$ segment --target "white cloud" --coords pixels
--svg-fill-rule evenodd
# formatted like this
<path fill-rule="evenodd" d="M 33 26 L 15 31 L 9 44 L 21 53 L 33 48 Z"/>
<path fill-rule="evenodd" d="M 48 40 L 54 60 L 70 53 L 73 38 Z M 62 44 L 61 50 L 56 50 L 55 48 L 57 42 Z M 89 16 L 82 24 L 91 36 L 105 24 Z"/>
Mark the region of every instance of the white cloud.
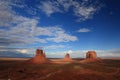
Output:
<path fill-rule="evenodd" d="M 58 26 L 51 26 L 53 27 L 50 26 L 48 27 L 43 27 L 45 28 L 41 27 L 36 28 L 35 35 L 38 36 L 39 35 L 40 36 L 41 35 L 48 36 L 46 39 L 47 41 L 58 42 L 56 43 L 63 42 L 75 41 L 79 39 L 75 36 L 73 36 L 71 35 L 66 33 L 65 30 L 64 30 Z"/>
<path fill-rule="evenodd" d="M 63 7 L 65 11 L 68 11 L 73 4 L 73 1 L 71 0 L 57 0 L 57 3 Z"/>
<path fill-rule="evenodd" d="M 33 48 L 9 48 L 3 47 L 5 48 L 0 48 L 0 56 L 9 56 L 13 57 L 13 56 L 22 57 L 20 56 L 24 57 L 26 56 L 27 57 L 33 56 L 35 52 L 35 49 Z M 17 56 L 17 55 L 18 55 L 19 56 Z M 24 55 L 25 56 L 23 56 L 23 55 Z"/>
<path fill-rule="evenodd" d="M 48 38 L 46 39 L 49 41 L 53 41 L 59 43 L 60 42 L 64 42 L 75 41 L 79 39 L 75 36 L 72 36 L 68 34 L 67 34 L 63 31 L 59 32 L 56 32 L 58 33 L 54 36 L 56 37 Z"/>
<path fill-rule="evenodd" d="M 87 19 L 90 19 L 96 11 L 97 10 L 93 7 L 87 7 L 81 6 L 83 7 L 80 6 L 74 9 L 74 11 L 75 15 L 79 17 L 80 18 L 76 21 L 83 21 Z"/>
<path fill-rule="evenodd" d="M 30 44 L 36 42 L 42 42 L 40 43 L 47 42 L 45 40 L 38 38 L 34 36 L 34 27 L 36 27 L 38 22 L 37 20 L 28 18 L 21 16 L 14 15 L 14 19 L 17 21 L 15 21 L 16 25 L 12 27 L 8 27 L 10 28 L 7 30 L 5 30 L 1 29 L 2 35 L 1 33 L 1 38 L 0 42 L 2 45 L 2 43 L 7 45 L 16 44 Z"/>
<path fill-rule="evenodd" d="M 38 7 L 42 10 L 42 11 L 46 13 L 47 16 L 49 16 L 54 13 L 56 12 L 60 12 L 62 11 L 58 8 L 59 6 L 54 2 L 46 1 L 48 2 L 40 2 L 43 4 Z"/>
<path fill-rule="evenodd" d="M 82 33 L 86 32 L 90 32 L 91 30 L 87 28 L 82 28 L 77 31 L 78 32 L 84 32 Z"/>
<path fill-rule="evenodd" d="M 13 14 L 16 12 L 12 11 L 12 7 L 8 5 L 10 4 L 6 2 L 2 0 L 3 1 L 0 0 L 0 26 L 9 26 L 9 25 L 13 20 Z"/>
<path fill-rule="evenodd" d="M 88 19 L 92 18 L 95 13 L 99 10 L 100 10 L 100 6 L 101 8 L 100 4 L 97 4 L 96 6 L 95 2 L 88 3 L 90 2 L 87 0 L 80 1 L 80 2 L 72 0 L 58 0 L 54 1 L 45 1 L 41 2 L 41 5 L 37 7 L 39 7 L 39 9 L 40 9 L 44 12 L 49 16 L 54 13 L 61 12 L 59 13 L 68 12 L 71 7 L 72 12 L 73 10 L 73 15 L 75 15 L 78 19 L 77 20 L 78 22 L 87 20 Z"/>
<path fill-rule="evenodd" d="M 19 49 L 15 51 L 22 53 L 23 54 L 28 54 L 29 51 L 26 49 Z"/>
<path fill-rule="evenodd" d="M 38 27 L 34 29 L 36 29 L 35 35 L 37 36 L 40 35 L 49 36 L 53 36 L 57 35 L 57 33 L 62 31 L 63 33 L 64 30 L 58 26 L 52 26 L 44 27 L 46 26 L 42 27 Z"/>
<path fill-rule="evenodd" d="M 49 16 L 55 13 L 62 13 L 69 12 L 69 10 L 72 10 L 74 16 L 75 15 L 76 17 L 78 22 L 86 20 L 92 18 L 96 12 L 100 10 L 101 6 L 101 5 L 97 3 L 95 2 L 97 1 L 91 2 L 88 0 L 77 1 L 75 0 L 58 0 L 44 1 L 40 1 L 40 5 L 38 0 L 37 6 L 38 5 L 36 9 L 34 5 L 34 7 L 26 5 L 25 1 L 23 0 L 0 0 L 1 4 L 0 2 L 0 25 L 7 26 L 9 26 L 9 23 L 13 22 L 14 24 L 15 19 L 14 21 L 13 15 L 14 17 L 13 12 L 14 14 L 18 12 L 16 12 L 12 10 L 12 6 L 17 7 L 22 9 L 26 9 L 25 11 L 29 14 L 35 15 L 37 12 L 41 10 L 42 11 L 48 16 Z M 6 22 L 7 20 L 7 24 Z"/>
<path fill-rule="evenodd" d="M 26 13 L 30 14 L 31 15 L 35 15 L 37 13 L 37 9 L 32 6 L 29 6 L 25 3 L 27 2 L 28 4 L 29 1 L 32 2 L 29 0 L 30 1 L 23 0 L 0 0 L 1 2 L 5 2 L 6 3 L 12 7 L 22 9 L 24 9 Z M 16 12 L 16 13 L 20 14 L 17 12 Z M 34 0 L 36 1 L 38 0 Z"/>
<path fill-rule="evenodd" d="M 36 42 L 45 43 L 49 42 L 50 41 L 59 43 L 57 42 L 63 42 L 76 41 L 77 39 L 77 37 L 66 33 L 63 29 L 58 26 L 57 28 L 57 26 L 49 27 L 37 27 L 36 24 L 38 22 L 29 20 L 27 21 L 25 21 L 20 23 L 14 27 L 10 27 L 10 29 L 8 30 L 1 30 L 2 34 L 0 42 L 2 44 L 10 45 L 13 44 L 11 45 L 16 44 L 31 44 Z M 42 36 L 45 36 L 43 39 Z"/>
<path fill-rule="evenodd" d="M 64 48 L 66 46 L 62 45 L 53 45 L 49 46 L 46 46 L 43 48 L 48 49 L 53 49 Z"/>
<path fill-rule="evenodd" d="M 12 9 L 11 5 L 12 5 L 16 6 L 9 1 L 0 0 L 1 1 L 0 6 L 0 27 L 7 27 L 7 29 L 1 28 L 0 31 L 0 43 L 2 46 L 6 45 L 23 44 L 30 44 L 38 42 L 41 43 L 46 43 L 50 41 L 57 42 L 61 42 L 76 41 L 77 39 L 77 37 L 66 33 L 63 29 L 58 26 L 47 26 L 41 27 L 43 26 L 38 26 L 39 21 L 35 18 L 29 18 L 22 16 L 16 14 Z M 49 2 L 47 3 L 51 4 L 53 3 Z M 42 38 L 42 36 L 45 36 L 45 38 Z M 58 10 L 54 8 L 53 10 Z M 56 6 L 58 5 L 54 3 Z M 16 4 L 16 1 L 15 2 Z"/>

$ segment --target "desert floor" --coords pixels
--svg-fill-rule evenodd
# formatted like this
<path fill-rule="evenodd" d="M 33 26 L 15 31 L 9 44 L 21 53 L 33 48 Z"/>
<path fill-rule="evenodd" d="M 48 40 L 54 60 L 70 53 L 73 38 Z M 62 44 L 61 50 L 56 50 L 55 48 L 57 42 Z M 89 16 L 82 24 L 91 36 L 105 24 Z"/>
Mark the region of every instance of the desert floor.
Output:
<path fill-rule="evenodd" d="M 88 63 L 79 63 L 67 62 L 59 63 L 59 59 L 50 59 L 54 62 L 56 62 L 56 63 L 38 64 L 33 64 L 27 63 L 28 58 L 0 58 L 0 80 L 120 80 L 120 59 L 103 59 L 103 61 L 102 63 L 98 62 Z M 76 59 L 77 62 L 81 61 L 81 59 Z M 58 65 L 57 63 L 58 61 Z"/>

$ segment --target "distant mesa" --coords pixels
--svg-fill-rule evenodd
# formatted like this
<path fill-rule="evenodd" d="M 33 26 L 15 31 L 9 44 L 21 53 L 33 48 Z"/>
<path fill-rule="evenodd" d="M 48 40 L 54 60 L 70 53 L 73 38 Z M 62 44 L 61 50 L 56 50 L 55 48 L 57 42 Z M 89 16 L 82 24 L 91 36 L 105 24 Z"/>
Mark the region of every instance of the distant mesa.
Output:
<path fill-rule="evenodd" d="M 71 54 L 67 53 L 64 58 L 63 61 L 73 61 L 70 57 L 70 55 Z"/>
<path fill-rule="evenodd" d="M 64 59 L 71 59 L 69 54 L 68 53 L 66 54 Z"/>
<path fill-rule="evenodd" d="M 30 63 L 37 64 L 46 63 L 50 60 L 47 59 L 44 51 L 40 49 L 36 49 L 36 53 L 34 57 L 28 61 L 30 61 Z"/>
<path fill-rule="evenodd" d="M 86 59 L 97 59 L 97 55 L 95 51 L 88 51 L 86 54 Z"/>
<path fill-rule="evenodd" d="M 89 51 L 86 53 L 86 57 L 85 62 L 97 62 L 95 61 L 100 62 L 101 62 L 101 58 L 100 60 L 97 56 L 97 53 L 94 51 Z"/>

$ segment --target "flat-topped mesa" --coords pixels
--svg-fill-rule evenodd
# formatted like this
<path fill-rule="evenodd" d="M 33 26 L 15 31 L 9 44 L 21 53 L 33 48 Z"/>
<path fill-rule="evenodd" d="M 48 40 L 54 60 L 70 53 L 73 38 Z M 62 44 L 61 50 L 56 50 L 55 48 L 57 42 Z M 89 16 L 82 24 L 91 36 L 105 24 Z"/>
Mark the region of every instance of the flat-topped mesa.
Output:
<path fill-rule="evenodd" d="M 86 59 L 97 59 L 97 55 L 95 51 L 88 51 L 86 54 Z"/>
<path fill-rule="evenodd" d="M 82 61 L 85 62 L 102 62 L 102 60 L 101 59 L 97 57 L 97 53 L 94 51 L 88 51 L 86 54 L 86 59 Z"/>
<path fill-rule="evenodd" d="M 67 53 L 64 58 L 63 61 L 72 61 L 72 59 L 71 59 L 69 54 Z"/>
<path fill-rule="evenodd" d="M 48 59 L 47 59 L 45 54 L 43 50 L 37 49 L 36 48 L 36 52 L 35 56 L 31 59 L 30 60 L 31 63 L 38 64 L 44 63 L 48 62 Z"/>

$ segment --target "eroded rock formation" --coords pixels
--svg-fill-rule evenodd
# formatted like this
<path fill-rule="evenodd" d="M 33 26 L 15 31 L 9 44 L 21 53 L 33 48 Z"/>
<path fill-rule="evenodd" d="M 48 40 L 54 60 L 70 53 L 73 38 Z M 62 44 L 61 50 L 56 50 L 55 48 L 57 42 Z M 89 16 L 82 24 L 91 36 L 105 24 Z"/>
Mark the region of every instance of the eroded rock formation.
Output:
<path fill-rule="evenodd" d="M 97 57 L 97 53 L 94 51 L 88 51 L 86 54 L 86 59 L 82 61 L 85 62 L 102 62 L 102 60 L 101 59 Z"/>
<path fill-rule="evenodd" d="M 71 59 L 69 54 L 67 53 L 64 58 L 63 61 L 72 61 L 72 59 Z"/>
<path fill-rule="evenodd" d="M 48 62 L 48 58 L 47 60 L 45 53 L 44 54 L 43 50 L 37 49 L 36 52 L 35 56 L 31 59 L 30 60 L 31 63 L 38 64 L 44 63 Z"/>
<path fill-rule="evenodd" d="M 95 51 L 88 51 L 86 54 L 86 59 L 97 59 L 97 55 Z"/>

